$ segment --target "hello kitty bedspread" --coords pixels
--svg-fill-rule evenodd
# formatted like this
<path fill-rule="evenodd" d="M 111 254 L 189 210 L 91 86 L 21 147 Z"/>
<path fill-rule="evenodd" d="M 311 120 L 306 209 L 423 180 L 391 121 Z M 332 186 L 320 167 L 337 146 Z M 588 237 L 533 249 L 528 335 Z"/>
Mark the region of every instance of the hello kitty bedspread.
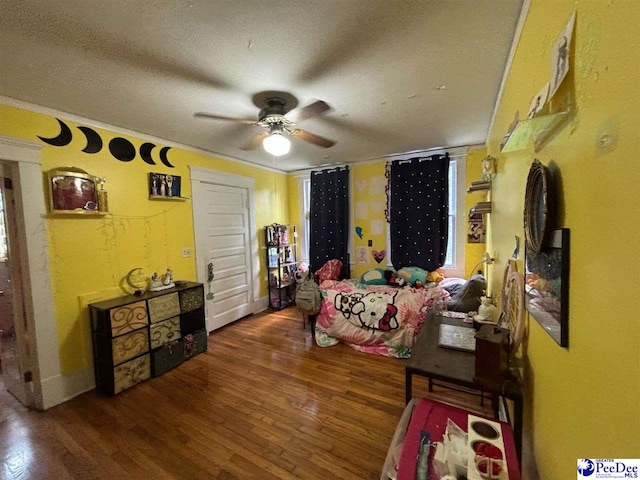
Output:
<path fill-rule="evenodd" d="M 428 312 L 434 308 L 439 308 L 450 297 L 447 291 L 437 287 L 415 289 L 411 288 L 396 288 L 385 286 L 364 285 L 352 280 L 336 281 L 327 280 L 320 284 L 323 299 L 320 312 L 316 315 L 315 333 L 316 343 L 323 347 L 332 346 L 342 341 L 356 350 L 398 358 L 409 358 L 416 337 Z"/>

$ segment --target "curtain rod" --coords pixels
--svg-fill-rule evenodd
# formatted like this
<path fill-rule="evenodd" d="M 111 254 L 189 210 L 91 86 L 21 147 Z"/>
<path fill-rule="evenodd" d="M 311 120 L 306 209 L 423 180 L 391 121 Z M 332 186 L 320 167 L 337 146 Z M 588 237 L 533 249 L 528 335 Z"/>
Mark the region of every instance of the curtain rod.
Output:
<path fill-rule="evenodd" d="M 324 173 L 328 173 L 332 171 L 349 170 L 349 166 L 343 166 L 339 167 L 335 167 L 319 170 L 312 170 L 311 173 L 315 173 L 319 174 Z"/>

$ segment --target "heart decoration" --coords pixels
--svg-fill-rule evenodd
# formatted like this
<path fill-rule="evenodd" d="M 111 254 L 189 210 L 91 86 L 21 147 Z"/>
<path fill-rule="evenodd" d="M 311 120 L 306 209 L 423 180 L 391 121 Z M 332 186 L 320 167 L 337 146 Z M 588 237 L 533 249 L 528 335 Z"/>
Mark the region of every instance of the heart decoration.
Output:
<path fill-rule="evenodd" d="M 365 190 L 367 182 L 366 180 L 356 180 L 355 183 L 355 185 L 358 190 L 358 191 L 362 192 Z"/>
<path fill-rule="evenodd" d="M 372 255 L 375 260 L 378 264 L 382 262 L 384 259 L 386 255 L 386 250 L 376 251 L 378 250 L 372 250 Z"/>

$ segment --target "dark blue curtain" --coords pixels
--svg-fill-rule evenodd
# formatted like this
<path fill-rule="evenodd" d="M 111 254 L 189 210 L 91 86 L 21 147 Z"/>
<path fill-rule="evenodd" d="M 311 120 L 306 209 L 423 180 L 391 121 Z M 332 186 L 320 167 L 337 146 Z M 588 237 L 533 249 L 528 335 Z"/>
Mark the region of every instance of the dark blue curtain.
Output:
<path fill-rule="evenodd" d="M 342 277 L 347 279 L 349 275 L 348 240 L 349 236 L 349 167 L 311 172 L 310 205 L 310 263 L 311 271 L 314 272 L 323 266 L 328 260 L 337 259 L 343 263 Z"/>
<path fill-rule="evenodd" d="M 429 271 L 433 271 L 445 263 L 448 236 L 449 190 L 448 186 L 449 158 L 448 152 L 445 156 L 437 155 L 427 158 L 415 158 L 410 160 L 392 162 L 388 170 L 390 194 L 388 210 L 391 246 L 391 262 L 396 269 L 409 266 L 417 266 Z"/>

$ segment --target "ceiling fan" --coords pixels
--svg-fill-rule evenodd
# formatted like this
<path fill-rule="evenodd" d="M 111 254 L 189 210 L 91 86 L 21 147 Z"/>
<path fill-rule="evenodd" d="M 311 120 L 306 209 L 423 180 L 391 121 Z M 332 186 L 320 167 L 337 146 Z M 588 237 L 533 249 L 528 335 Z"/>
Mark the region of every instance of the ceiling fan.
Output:
<path fill-rule="evenodd" d="M 205 113 L 195 113 L 194 117 L 234 122 L 246 125 L 260 126 L 268 130 L 258 134 L 240 148 L 245 151 L 257 149 L 261 143 L 266 151 L 275 156 L 287 155 L 290 149 L 290 141 L 287 136 L 297 138 L 323 148 L 328 148 L 335 145 L 335 141 L 316 135 L 307 131 L 296 128 L 296 124 L 306 119 L 321 115 L 332 109 L 326 102 L 319 100 L 299 109 L 295 109 L 298 102 L 294 96 L 285 92 L 261 92 L 253 96 L 253 103 L 260 108 L 257 121 L 252 119 L 239 119 Z"/>

